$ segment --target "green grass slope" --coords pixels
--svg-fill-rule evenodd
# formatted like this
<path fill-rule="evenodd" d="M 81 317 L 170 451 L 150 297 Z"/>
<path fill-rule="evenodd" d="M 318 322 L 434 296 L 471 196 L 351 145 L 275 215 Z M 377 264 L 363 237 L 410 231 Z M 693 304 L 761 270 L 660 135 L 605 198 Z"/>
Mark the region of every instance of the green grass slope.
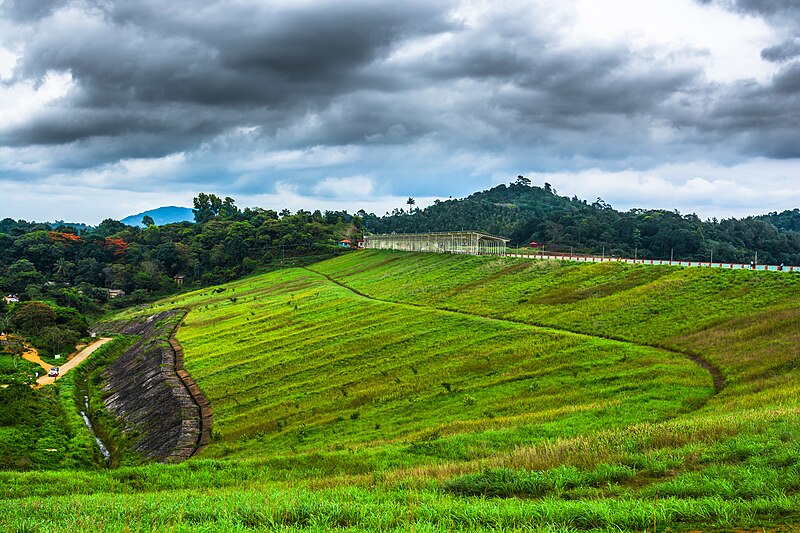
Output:
<path fill-rule="evenodd" d="M 796 377 L 800 276 L 776 273 L 728 272 L 618 264 L 586 265 L 491 258 L 361 251 L 302 269 L 289 269 L 165 300 L 138 313 L 181 307 L 191 310 L 178 334 L 189 371 L 215 407 L 215 439 L 200 457 L 179 465 L 150 465 L 98 472 L 0 473 L 0 524 L 11 530 L 117 530 L 230 531 L 273 530 L 604 530 L 777 527 L 800 523 L 800 410 Z"/>
<path fill-rule="evenodd" d="M 550 261 L 535 261 L 507 258 L 446 256 L 369 251 L 316 265 L 315 270 L 368 296 L 389 301 L 405 302 L 624 340 L 699 355 L 722 370 L 727 384 L 721 396 L 734 399 L 758 389 L 761 393 L 776 388 L 779 396 L 794 374 L 800 338 L 800 276 L 794 273 L 731 271 L 702 268 L 656 267 L 615 262 L 590 264 Z"/>
<path fill-rule="evenodd" d="M 376 450 L 393 464 L 411 464 L 443 459 L 471 460 L 539 438 L 578 434 L 593 428 L 622 427 L 636 422 L 665 420 L 704 403 L 714 391 L 708 373 L 679 355 L 633 344 L 509 322 L 367 299 L 308 270 L 294 269 L 227 285 L 224 292 L 195 293 L 172 303 L 193 308 L 177 335 L 186 352 L 186 367 L 213 403 L 215 415 L 215 443 L 207 449 L 206 457 L 249 457 L 294 451 Z"/>

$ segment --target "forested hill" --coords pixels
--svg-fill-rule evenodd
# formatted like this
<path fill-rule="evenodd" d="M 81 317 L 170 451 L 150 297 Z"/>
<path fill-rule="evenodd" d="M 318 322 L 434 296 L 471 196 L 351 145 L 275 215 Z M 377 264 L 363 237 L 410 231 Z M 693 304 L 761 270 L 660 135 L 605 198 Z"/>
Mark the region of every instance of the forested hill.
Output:
<path fill-rule="evenodd" d="M 528 180 L 520 177 L 516 182 L 473 194 L 466 198 L 439 201 L 424 209 L 395 210 L 392 214 L 381 217 L 360 212 L 367 230 L 374 233 L 443 231 L 475 229 L 510 238 L 512 246 L 525 245 L 532 241 L 542 244 L 548 250 L 566 252 L 570 251 L 611 255 L 660 259 L 706 260 L 724 261 L 749 262 L 757 251 L 759 263 L 800 264 L 800 209 L 746 218 L 704 221 L 694 214 L 683 215 L 677 211 L 633 209 L 626 212 L 617 211 L 599 198 L 591 203 L 581 199 L 561 196 L 547 183 L 542 187 L 530 185 Z"/>
<path fill-rule="evenodd" d="M 800 209 L 795 208 L 794 210 L 787 210 L 780 213 L 774 212 L 757 217 L 770 223 L 780 230 L 783 231 L 787 231 L 800 232 Z"/>
<path fill-rule="evenodd" d="M 143 222 L 144 216 L 149 216 L 153 223 L 160 226 L 167 224 L 194 220 L 193 212 L 191 208 L 172 206 L 166 206 L 150 210 L 123 218 L 120 222 L 127 225 L 142 227 L 147 226 Z"/>
<path fill-rule="evenodd" d="M 96 227 L 80 231 L 68 225 L 53 226 L 45 224 L 7 219 L 0 220 L 0 292 L 18 295 L 21 300 L 46 300 L 87 312 L 107 303 L 117 307 L 138 303 L 152 296 L 173 293 L 182 287 L 211 285 L 229 281 L 259 269 L 283 267 L 288 263 L 307 262 L 328 257 L 341 251 L 335 242 L 346 237 L 357 239 L 362 233 L 359 218 L 343 212 L 275 211 L 270 209 L 254 208 L 238 209 L 233 199 L 200 193 L 195 200 L 193 213 L 197 223 L 183 222 L 158 226 L 150 216 L 143 217 L 145 228 L 130 226 L 108 218 Z M 109 290 L 124 291 L 125 295 L 108 302 Z M 3 318 L 3 300 L 0 300 L 0 318 Z"/>

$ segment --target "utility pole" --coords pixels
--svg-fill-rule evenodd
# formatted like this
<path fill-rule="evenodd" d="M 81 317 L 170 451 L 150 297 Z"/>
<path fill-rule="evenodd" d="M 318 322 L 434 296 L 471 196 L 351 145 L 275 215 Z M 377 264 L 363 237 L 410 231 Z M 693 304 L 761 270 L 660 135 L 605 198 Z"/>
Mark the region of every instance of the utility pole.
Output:
<path fill-rule="evenodd" d="M 712 266 L 713 262 L 713 249 L 711 249 L 710 252 L 710 259 L 709 266 Z"/>
<path fill-rule="evenodd" d="M 670 258 L 670 263 L 672 263 L 673 262 L 674 250 L 675 249 L 671 249 Z"/>

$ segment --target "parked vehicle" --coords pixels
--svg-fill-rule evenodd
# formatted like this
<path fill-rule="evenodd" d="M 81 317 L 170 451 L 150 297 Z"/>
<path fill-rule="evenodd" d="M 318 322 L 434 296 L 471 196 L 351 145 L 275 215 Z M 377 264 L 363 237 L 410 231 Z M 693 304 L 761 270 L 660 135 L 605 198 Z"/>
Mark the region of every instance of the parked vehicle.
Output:
<path fill-rule="evenodd" d="M 57 367 L 51 367 L 48 373 L 48 376 L 53 377 L 58 377 L 59 375 L 59 368 Z"/>

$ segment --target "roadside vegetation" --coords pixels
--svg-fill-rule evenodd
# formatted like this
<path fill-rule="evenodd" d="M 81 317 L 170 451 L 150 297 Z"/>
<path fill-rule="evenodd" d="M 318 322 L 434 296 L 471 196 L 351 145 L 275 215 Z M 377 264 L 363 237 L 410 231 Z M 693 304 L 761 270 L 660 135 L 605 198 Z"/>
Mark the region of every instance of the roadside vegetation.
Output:
<path fill-rule="evenodd" d="M 179 465 L 126 466 L 119 469 L 0 473 L 0 520 L 11 530 L 37 529 L 46 518 L 48 530 L 172 531 L 321 530 L 678 530 L 777 529 L 800 525 L 800 405 L 797 376 L 800 306 L 800 274 L 658 267 L 617 263 L 592 264 L 370 251 L 350 254 L 304 268 L 287 269 L 168 298 L 144 309 L 129 309 L 115 318 L 130 317 L 178 307 L 190 310 L 177 335 L 185 351 L 185 366 L 214 406 L 214 440 L 201 456 Z"/>
<path fill-rule="evenodd" d="M 95 468 L 94 445 L 65 387 L 51 387 L 35 390 L 28 384 L 15 383 L 0 388 L 0 471 L 58 470 Z"/>
<path fill-rule="evenodd" d="M 106 460 L 99 455 L 99 449 L 95 446 L 92 454 L 93 462 L 99 466 L 114 468 L 124 465 L 139 464 L 143 462 L 142 457 L 131 450 L 129 444 L 129 436 L 122 433 L 120 424 L 106 409 L 104 402 L 112 392 L 100 388 L 102 382 L 104 369 L 134 343 L 134 338 L 120 335 L 96 350 L 89 359 L 79 366 L 59 383 L 67 402 L 71 401 L 70 410 L 77 412 L 83 411 L 90 420 L 95 433 L 106 446 L 110 455 Z"/>

